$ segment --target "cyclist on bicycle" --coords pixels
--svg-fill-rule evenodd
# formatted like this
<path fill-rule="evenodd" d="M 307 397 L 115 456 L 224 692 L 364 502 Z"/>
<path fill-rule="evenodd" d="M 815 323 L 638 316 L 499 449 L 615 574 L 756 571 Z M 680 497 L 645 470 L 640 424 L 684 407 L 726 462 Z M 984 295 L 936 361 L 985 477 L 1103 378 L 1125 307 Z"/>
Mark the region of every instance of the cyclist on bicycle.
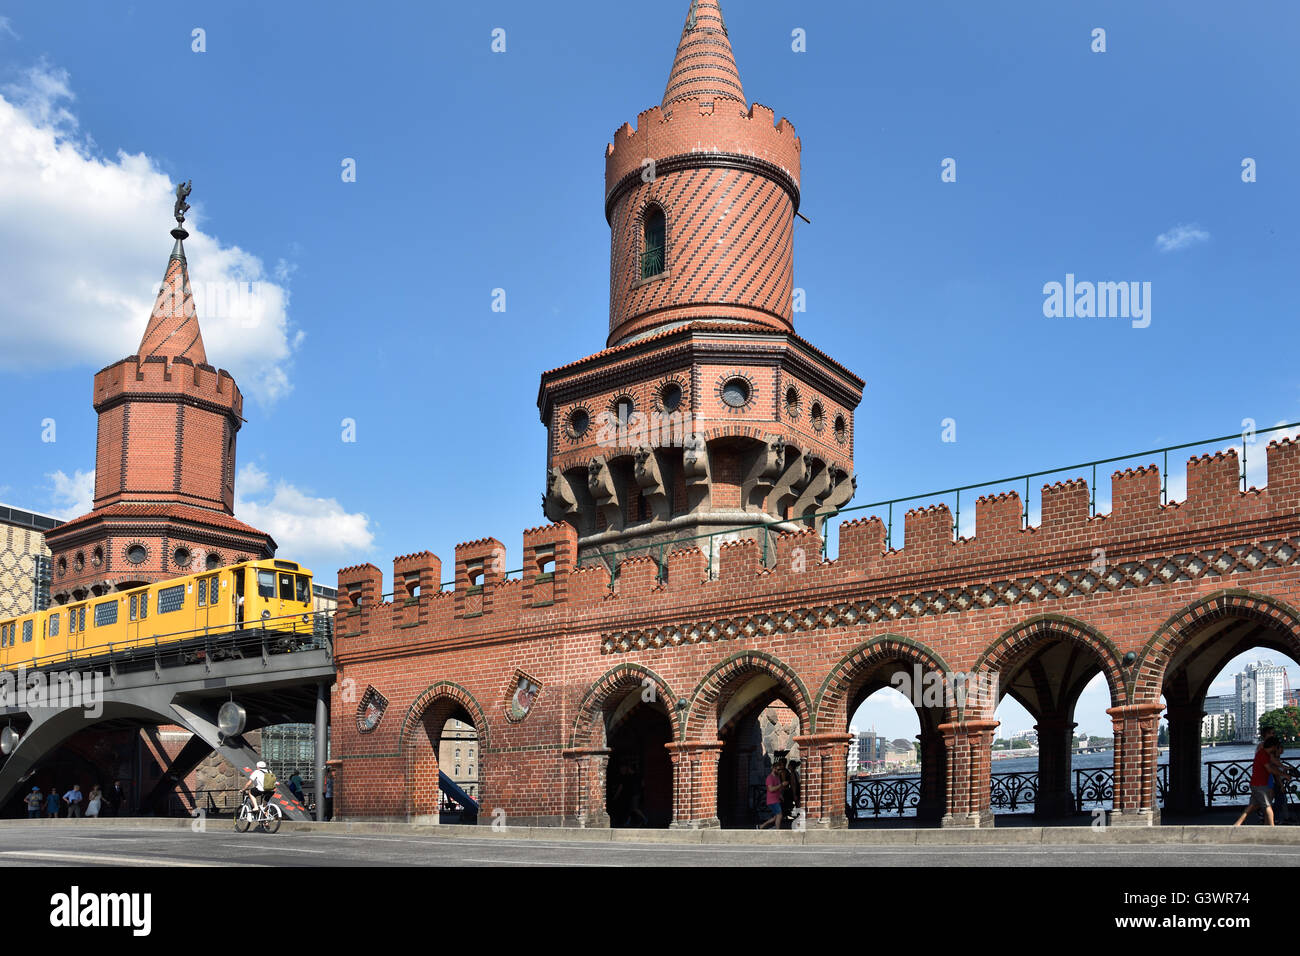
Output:
<path fill-rule="evenodd" d="M 251 774 L 243 789 L 244 792 L 252 791 L 254 808 L 257 813 L 261 812 L 264 806 L 264 800 L 268 801 L 275 791 L 276 779 L 273 773 L 267 769 L 266 761 L 258 761 L 255 769 Z"/>

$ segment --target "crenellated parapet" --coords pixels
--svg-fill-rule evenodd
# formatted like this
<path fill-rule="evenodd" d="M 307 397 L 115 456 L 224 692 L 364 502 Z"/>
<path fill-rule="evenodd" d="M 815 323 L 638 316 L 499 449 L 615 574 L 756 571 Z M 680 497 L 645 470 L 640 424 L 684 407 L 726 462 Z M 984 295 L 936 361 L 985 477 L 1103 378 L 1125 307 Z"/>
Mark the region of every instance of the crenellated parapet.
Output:
<path fill-rule="evenodd" d="M 695 543 L 656 554 L 625 555 L 612 577 L 606 562 L 577 566 L 578 537 L 567 522 L 531 529 L 523 535 L 523 579 L 507 579 L 505 546 L 491 537 L 457 546 L 455 593 L 439 593 L 432 585 L 438 560 L 426 551 L 394 561 L 395 601 L 381 604 L 381 571 L 368 563 L 339 572 L 339 635 L 345 639 L 421 621 L 434 640 L 472 640 L 546 630 L 562 619 L 571 627 L 640 628 L 644 622 L 732 603 L 797 604 L 822 588 L 850 588 L 863 595 L 890 594 L 906 580 L 912 595 L 907 605 L 885 604 L 895 614 L 978 609 L 1017 600 L 1052 601 L 1078 594 L 1076 585 L 1114 590 L 1164 584 L 1189 574 L 1221 575 L 1300 562 L 1300 443 L 1286 439 L 1267 446 L 1268 485 L 1240 491 L 1237 457 L 1233 451 L 1189 460 L 1186 501 L 1162 503 L 1161 475 L 1155 466 L 1117 471 L 1112 477 L 1112 512 L 1090 515 L 1088 483 L 1077 479 L 1042 486 L 1042 522 L 1024 527 L 1021 495 L 1014 491 L 985 495 L 976 502 L 976 534 L 955 539 L 952 511 L 943 503 L 907 511 L 903 547 L 891 548 L 880 516 L 858 518 L 839 525 L 837 557 L 824 559 L 822 536 L 813 528 L 716 544 L 710 572 L 710 553 Z M 986 576 L 1006 582 L 1001 588 L 952 589 L 954 582 L 980 581 Z M 1240 529 L 1240 547 L 1224 530 Z M 417 604 L 426 608 L 417 619 L 408 610 Z M 1150 554 L 1171 554 L 1152 563 Z"/>
<path fill-rule="evenodd" d="M 101 413 L 123 402 L 133 400 L 182 400 L 221 412 L 231 417 L 237 430 L 242 420 L 242 395 L 230 373 L 207 364 L 196 364 L 184 356 L 168 359 L 162 356 L 147 356 L 131 355 L 103 369 L 95 375 L 93 402 L 95 410 Z"/>

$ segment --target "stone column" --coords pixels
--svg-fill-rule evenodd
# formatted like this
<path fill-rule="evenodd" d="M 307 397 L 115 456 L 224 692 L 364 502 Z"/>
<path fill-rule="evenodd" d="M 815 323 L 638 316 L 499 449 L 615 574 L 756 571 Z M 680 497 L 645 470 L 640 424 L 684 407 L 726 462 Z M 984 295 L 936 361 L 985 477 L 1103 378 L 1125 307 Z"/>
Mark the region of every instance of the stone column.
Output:
<path fill-rule="evenodd" d="M 798 745 L 800 756 L 801 794 L 804 826 L 808 828 L 847 828 L 846 808 L 847 796 L 847 752 L 849 743 L 854 738 L 848 733 L 821 734 L 796 736 L 793 741 Z"/>
<path fill-rule="evenodd" d="M 721 740 L 666 743 L 673 765 L 673 817 L 670 827 L 674 829 L 699 829 L 720 827 L 717 811 L 718 764 L 723 745 Z"/>
<path fill-rule="evenodd" d="M 1034 816 L 1046 818 L 1059 818 L 1073 815 L 1076 806 L 1071 777 L 1075 723 L 1066 716 L 1057 714 L 1044 717 L 1035 725 L 1038 735 L 1039 757 L 1038 790 Z"/>
<path fill-rule="evenodd" d="M 564 825 L 591 828 L 610 828 L 610 819 L 606 806 L 606 782 L 609 759 L 611 752 L 608 748 L 579 748 L 564 751 L 564 756 L 569 762 L 569 772 L 573 795 L 564 817 Z"/>
<path fill-rule="evenodd" d="M 942 733 L 947 750 L 947 809 L 941 821 L 942 827 L 991 828 L 994 823 L 990 805 L 990 769 L 993 734 L 999 722 L 990 718 L 978 718 L 941 724 L 938 729 Z"/>
<path fill-rule="evenodd" d="M 1157 826 L 1160 821 L 1157 782 L 1158 749 L 1157 744 L 1159 716 L 1164 706 L 1157 701 L 1108 708 L 1107 713 L 1112 716 L 1115 740 L 1114 759 L 1114 798 L 1110 826 Z"/>
<path fill-rule="evenodd" d="M 1201 729 L 1203 714 L 1201 705 L 1169 706 L 1166 715 L 1169 727 L 1169 784 L 1166 809 L 1187 813 L 1199 813 L 1205 810 L 1205 795 L 1202 788 L 1201 751 Z"/>

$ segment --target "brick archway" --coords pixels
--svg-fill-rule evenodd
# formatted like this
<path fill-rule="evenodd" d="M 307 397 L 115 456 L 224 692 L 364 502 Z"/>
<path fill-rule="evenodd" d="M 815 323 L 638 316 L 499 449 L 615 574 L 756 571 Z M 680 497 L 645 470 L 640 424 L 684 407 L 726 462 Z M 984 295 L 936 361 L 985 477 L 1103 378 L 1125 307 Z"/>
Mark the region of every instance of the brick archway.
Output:
<path fill-rule="evenodd" d="M 814 715 L 810 733 L 842 732 L 846 730 L 851 715 L 846 712 L 852 702 L 851 698 L 861 681 L 877 667 L 891 661 L 901 660 L 920 665 L 924 670 L 947 674 L 950 669 L 943 657 L 923 643 L 896 635 L 886 634 L 863 643 L 844 656 L 831 670 L 817 692 L 813 708 Z"/>
<path fill-rule="evenodd" d="M 449 681 L 440 681 L 431 685 L 415 699 L 404 718 L 398 744 L 400 757 L 404 757 L 406 817 L 411 821 L 437 817 L 439 786 L 439 760 L 438 745 L 433 738 L 435 731 L 440 737 L 442 726 L 458 712 L 466 714 L 475 728 L 478 742 L 479 802 L 481 807 L 489 786 L 488 764 L 489 728 L 485 712 L 471 693 L 459 685 Z M 426 739 L 420 738 L 422 730 Z"/>
<path fill-rule="evenodd" d="M 1243 589 L 1224 589 L 1212 593 L 1186 606 L 1169 617 L 1145 644 L 1132 669 L 1130 694 L 1136 702 L 1139 687 L 1154 690 L 1154 700 L 1158 702 L 1166 671 L 1188 640 L 1204 628 L 1223 618 L 1249 619 L 1268 627 L 1282 638 L 1279 643 L 1286 648 L 1285 652 L 1300 660 L 1300 611 L 1282 601 Z"/>
<path fill-rule="evenodd" d="M 602 747 L 605 740 L 596 738 L 596 729 L 601 726 L 599 718 L 611 696 L 621 691 L 646 687 L 645 681 L 649 680 L 668 714 L 674 740 L 682 733 L 675 696 L 663 678 L 645 665 L 629 662 L 616 665 L 596 680 L 580 702 L 569 740 L 569 748 Z"/>
<path fill-rule="evenodd" d="M 976 673 L 994 672 L 1005 673 L 1024 663 L 1026 657 L 1045 642 L 1063 639 L 1080 645 L 1091 653 L 1101 665 L 1101 672 L 1105 675 L 1113 706 L 1120 706 L 1128 701 L 1131 690 L 1124 676 L 1120 653 L 1114 643 L 1097 629 L 1079 620 L 1058 614 L 1047 614 L 1032 617 L 1014 626 L 999 637 L 977 660 L 973 668 Z M 1007 685 L 1000 686 L 1000 694 L 1004 692 Z"/>
<path fill-rule="evenodd" d="M 713 740 L 717 737 L 716 721 L 719 709 L 748 678 L 760 674 L 772 677 L 784 693 L 782 700 L 793 708 L 803 729 L 811 726 L 810 696 L 804 683 L 795 671 L 775 656 L 761 651 L 747 650 L 732 655 L 720 662 L 708 671 L 692 692 L 686 720 L 680 728 L 681 738 L 683 742 L 700 733 L 702 721 L 711 715 L 715 724 L 702 739 Z"/>

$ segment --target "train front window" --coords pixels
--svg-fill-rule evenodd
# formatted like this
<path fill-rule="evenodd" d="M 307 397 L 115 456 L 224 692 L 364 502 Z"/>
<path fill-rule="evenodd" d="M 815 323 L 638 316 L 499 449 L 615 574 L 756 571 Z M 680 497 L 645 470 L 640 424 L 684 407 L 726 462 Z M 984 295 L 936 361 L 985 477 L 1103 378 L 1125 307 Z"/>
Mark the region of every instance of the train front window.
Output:
<path fill-rule="evenodd" d="M 296 602 L 302 604 L 309 604 L 311 601 L 311 580 L 309 576 L 300 575 L 296 577 Z"/>
<path fill-rule="evenodd" d="M 279 574 L 279 599 L 283 601 L 294 601 L 294 575 L 285 573 Z"/>
<path fill-rule="evenodd" d="M 275 594 L 275 576 L 274 572 L 266 570 L 258 570 L 257 575 L 258 598 L 274 598 Z"/>

